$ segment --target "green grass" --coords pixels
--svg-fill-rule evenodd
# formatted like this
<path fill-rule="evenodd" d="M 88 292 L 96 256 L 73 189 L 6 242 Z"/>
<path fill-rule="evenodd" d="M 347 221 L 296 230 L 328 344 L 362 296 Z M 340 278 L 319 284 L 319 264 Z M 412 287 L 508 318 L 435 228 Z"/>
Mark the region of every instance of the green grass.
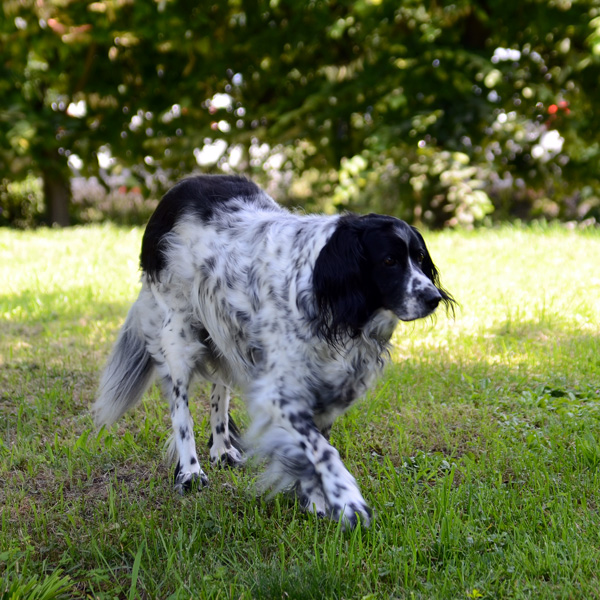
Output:
<path fill-rule="evenodd" d="M 142 231 L 97 227 L 0 233 L 0 598 L 348 598 L 600 598 L 600 233 L 548 228 L 439 233 L 426 236 L 447 287 L 461 304 L 454 321 L 441 312 L 434 321 L 399 325 L 392 362 L 376 388 L 333 426 L 332 439 L 378 516 L 370 529 L 343 533 L 337 524 L 306 515 L 282 495 L 269 501 L 254 497 L 252 471 L 210 471 L 211 487 L 182 498 L 174 495 L 161 453 L 169 431 L 168 410 L 155 389 L 111 431 L 95 432 L 88 412 L 99 372 L 138 287 L 137 259 Z M 199 387 L 193 410 L 205 466 L 208 462 L 207 388 Z M 243 404 L 237 399 L 234 410 L 244 422 Z"/>

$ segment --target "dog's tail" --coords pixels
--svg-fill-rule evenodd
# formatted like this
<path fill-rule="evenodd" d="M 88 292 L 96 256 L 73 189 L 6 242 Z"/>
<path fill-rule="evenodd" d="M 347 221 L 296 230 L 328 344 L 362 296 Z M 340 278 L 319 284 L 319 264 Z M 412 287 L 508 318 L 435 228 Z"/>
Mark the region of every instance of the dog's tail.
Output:
<path fill-rule="evenodd" d="M 109 426 L 115 422 L 129 409 L 137 404 L 154 378 L 154 365 L 151 357 L 147 350 L 144 336 L 140 329 L 137 311 L 137 303 L 131 307 L 100 380 L 98 395 L 92 409 L 95 422 L 99 427 L 103 425 Z"/>

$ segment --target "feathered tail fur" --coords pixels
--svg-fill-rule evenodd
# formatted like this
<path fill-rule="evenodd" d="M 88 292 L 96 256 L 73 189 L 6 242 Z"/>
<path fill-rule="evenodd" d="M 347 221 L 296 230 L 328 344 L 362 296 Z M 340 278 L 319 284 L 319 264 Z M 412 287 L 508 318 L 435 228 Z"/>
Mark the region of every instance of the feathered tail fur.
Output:
<path fill-rule="evenodd" d="M 100 380 L 98 396 L 92 408 L 95 422 L 99 427 L 103 425 L 109 426 L 115 422 L 128 410 L 137 404 L 154 378 L 154 366 L 151 357 L 146 348 L 144 337 L 140 329 L 137 314 L 137 307 L 134 303 L 128 314 Z"/>

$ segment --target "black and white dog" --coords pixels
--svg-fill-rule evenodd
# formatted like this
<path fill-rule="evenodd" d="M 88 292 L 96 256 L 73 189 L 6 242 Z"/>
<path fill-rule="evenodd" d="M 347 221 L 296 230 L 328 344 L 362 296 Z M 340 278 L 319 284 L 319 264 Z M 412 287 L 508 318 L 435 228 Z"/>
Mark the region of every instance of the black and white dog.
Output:
<path fill-rule="evenodd" d="M 146 227 L 141 250 L 142 288 L 128 315 L 103 374 L 93 411 L 98 425 L 111 425 L 140 399 L 157 374 L 169 400 L 174 435 L 173 450 L 177 463 L 174 486 L 180 492 L 209 482 L 198 461 L 188 400 L 189 381 L 198 375 L 212 383 L 210 462 L 216 464 L 238 465 L 244 460 L 238 435 L 228 416 L 231 387 L 239 388 L 245 399 L 251 421 L 243 446 L 266 464 L 264 486 L 274 491 L 293 490 L 304 508 L 354 527 L 359 519 L 368 526 L 372 516 L 355 480 L 327 439 L 333 421 L 367 390 L 380 372 L 390 339 L 398 320 L 410 321 L 431 315 L 441 301 L 450 306 L 454 301 L 439 285 L 438 274 L 420 234 L 401 220 L 381 215 L 322 216 L 293 214 L 278 205 L 256 185 L 244 178 L 231 176 L 197 176 L 180 181 L 163 198 Z"/>

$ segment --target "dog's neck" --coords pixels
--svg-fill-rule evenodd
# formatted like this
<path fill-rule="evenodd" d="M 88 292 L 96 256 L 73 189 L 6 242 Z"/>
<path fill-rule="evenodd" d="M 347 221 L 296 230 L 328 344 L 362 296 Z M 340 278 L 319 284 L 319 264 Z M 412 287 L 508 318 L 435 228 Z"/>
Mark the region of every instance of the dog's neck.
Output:
<path fill-rule="evenodd" d="M 384 347 L 388 343 L 392 335 L 399 320 L 397 316 L 392 311 L 382 308 L 377 310 L 366 324 L 363 330 L 363 334 L 366 338 L 375 340 Z"/>

